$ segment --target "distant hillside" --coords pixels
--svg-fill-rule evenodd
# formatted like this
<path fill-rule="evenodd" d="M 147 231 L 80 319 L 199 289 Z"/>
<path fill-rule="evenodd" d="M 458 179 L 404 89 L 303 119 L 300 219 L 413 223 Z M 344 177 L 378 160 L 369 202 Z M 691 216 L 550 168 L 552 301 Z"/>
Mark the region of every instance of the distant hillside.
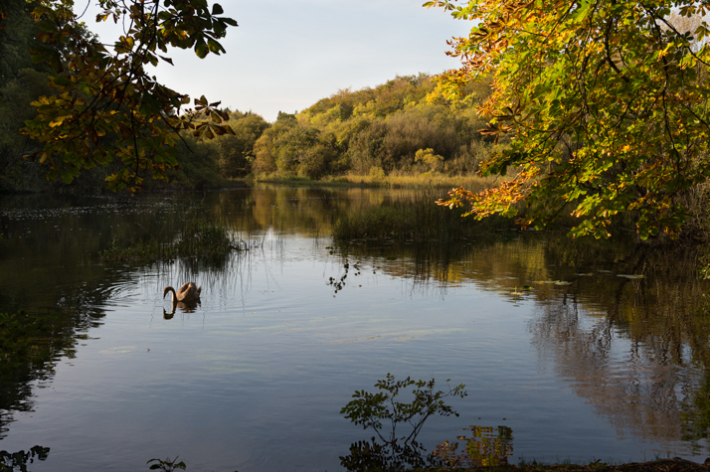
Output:
<path fill-rule="evenodd" d="M 410 173 L 438 172 L 452 175 L 470 173 L 476 171 L 479 161 L 490 153 L 492 145 L 477 132 L 486 125 L 477 115 L 474 107 L 488 96 L 491 87 L 485 82 L 470 84 L 455 101 L 446 100 L 435 78 L 421 74 L 417 76 L 398 77 L 382 85 L 357 91 L 343 90 L 296 114 L 281 113 L 273 126 L 267 129 L 255 144 L 252 171 L 257 174 L 297 175 L 317 179 L 325 176 L 346 174 L 369 175 L 375 173 Z"/>
<path fill-rule="evenodd" d="M 194 138 L 185 132 L 175 150 L 180 169 L 169 172 L 170 182 L 157 181 L 147 178 L 144 185 L 147 190 L 216 188 L 230 185 L 229 179 L 244 177 L 248 175 L 285 177 L 300 176 L 316 179 L 328 176 L 443 175 L 456 176 L 476 172 L 480 160 L 488 156 L 494 146 L 477 132 L 486 125 L 475 113 L 475 106 L 488 96 L 490 89 L 486 82 L 469 84 L 456 100 L 446 100 L 436 78 L 421 74 L 417 76 L 398 77 L 374 88 L 367 88 L 357 91 L 343 90 L 296 114 L 280 113 L 275 123 L 271 124 L 252 112 L 229 111 L 229 123 L 236 134 L 218 136 L 213 139 Z M 38 163 L 25 160 L 21 157 L 40 146 L 19 133 L 24 121 L 33 117 L 36 112 L 31 103 L 40 96 L 54 93 L 47 85 L 48 73 L 40 66 L 32 66 L 24 48 L 15 54 L 7 52 L 0 64 L 0 192 L 33 191 L 95 193 L 106 191 L 105 178 L 113 168 L 100 166 L 84 171 L 70 186 L 58 181 L 46 181 L 47 169 Z M 33 24 L 18 21 L 15 33 L 22 37 L 31 38 Z M 18 18 L 24 18 L 24 10 L 18 7 Z"/>

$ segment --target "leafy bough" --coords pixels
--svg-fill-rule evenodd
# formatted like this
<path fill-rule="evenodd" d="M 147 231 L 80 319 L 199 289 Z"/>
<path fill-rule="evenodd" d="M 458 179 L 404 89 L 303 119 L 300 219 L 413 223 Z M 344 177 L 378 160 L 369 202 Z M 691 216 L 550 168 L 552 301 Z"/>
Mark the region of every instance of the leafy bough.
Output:
<path fill-rule="evenodd" d="M 341 414 L 355 424 L 375 431 L 377 438 L 373 437 L 371 443 L 361 441 L 350 446 L 350 456 L 340 458 L 342 465 L 350 470 L 360 469 L 364 467 L 392 470 L 398 470 L 407 465 L 416 467 L 426 465 L 422 453 L 426 449 L 416 439 L 427 419 L 432 416 L 460 416 L 457 412 L 443 401 L 447 397 L 466 397 L 465 385 L 461 384 L 446 391 L 434 391 L 435 380 L 412 380 L 409 376 L 404 380 L 396 380 L 394 376 L 388 373 L 386 378 L 376 382 L 375 386 L 379 391 L 373 394 L 364 390 L 356 391 L 351 401 L 341 409 Z M 409 402 L 396 401 L 399 392 L 413 386 L 413 400 Z M 399 425 L 409 425 L 411 429 L 408 434 L 399 435 L 398 430 Z M 390 426 L 389 434 L 383 431 L 383 422 L 389 422 Z"/>

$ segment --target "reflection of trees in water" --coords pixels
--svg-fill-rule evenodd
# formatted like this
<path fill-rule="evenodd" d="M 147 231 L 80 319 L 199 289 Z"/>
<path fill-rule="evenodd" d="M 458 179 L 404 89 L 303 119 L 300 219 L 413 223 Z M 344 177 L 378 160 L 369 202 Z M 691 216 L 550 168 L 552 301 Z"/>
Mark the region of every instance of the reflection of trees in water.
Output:
<path fill-rule="evenodd" d="M 28 464 L 33 464 L 35 460 L 42 461 L 46 460 L 49 454 L 50 448 L 38 446 L 36 445 L 27 451 L 21 450 L 14 453 L 9 453 L 6 451 L 0 451 L 0 471 L 5 472 L 12 472 L 16 470 L 24 472 L 28 471 Z"/>
<path fill-rule="evenodd" d="M 698 313 L 696 307 L 707 287 L 693 279 L 694 254 L 635 247 L 632 241 L 572 241 L 554 234 L 534 235 L 507 232 L 485 236 L 462 244 L 408 245 L 375 243 L 349 248 L 341 256 L 350 262 L 348 284 L 355 276 L 355 262 L 364 274 L 375 271 L 401 280 L 411 290 L 434 290 L 443 295 L 450 286 L 473 283 L 481 289 L 495 291 L 511 301 L 517 301 L 516 288 L 531 285 L 534 290 L 521 296 L 538 305 L 539 314 L 532 326 L 534 341 L 542 354 L 552 356 L 561 374 L 572 381 L 577 391 L 622 430 L 629 428 L 653 438 L 705 438 L 710 424 L 710 376 L 703 374 L 710 365 L 710 309 Z M 60 355 L 73 356 L 77 338 L 101 323 L 106 301 L 135 286 L 136 273 L 145 273 L 146 289 L 161 293 L 163 286 L 193 279 L 209 289 L 235 293 L 247 291 L 262 249 L 202 265 L 178 263 L 160 268 L 143 268 L 97 265 L 94 255 L 115 241 L 130 241 L 173 218 L 180 208 L 205 207 L 215 219 L 242 236 L 263 233 L 327 236 L 339 212 L 413 197 L 413 192 L 329 189 L 252 189 L 195 196 L 149 196 L 133 201 L 111 199 L 75 200 L 23 198 L 0 199 L 0 229 L 4 238 L 0 245 L 0 311 L 13 312 L 20 308 L 39 315 L 59 312 L 49 362 L 29 365 L 0 376 L 0 410 L 6 422 L 10 412 L 31 410 L 32 384 L 52 376 L 53 364 Z M 615 274 L 646 274 L 646 279 L 629 280 Z M 345 281 L 343 271 L 332 275 L 335 283 Z M 570 285 L 554 285 L 551 281 L 561 281 Z"/>
<path fill-rule="evenodd" d="M 527 234 L 504 232 L 483 236 L 467 243 L 408 245 L 374 242 L 337 249 L 335 256 L 341 259 L 342 271 L 329 275 L 335 292 L 348 288 L 360 270 L 364 274 L 372 271 L 402 280 L 413 292 L 435 290 L 443 297 L 448 287 L 472 283 L 485 290 L 496 291 L 514 303 L 523 299 L 536 303 L 540 314 L 533 325 L 534 341 L 543 354 L 552 356 L 560 375 L 572 380 L 579 395 L 590 399 L 599 413 L 609 417 L 621 433 L 629 429 L 642 436 L 665 440 L 677 440 L 683 433 L 688 438 L 701 438 L 707 435 L 703 425 L 710 425 L 710 403 L 703 399 L 710 386 L 703 373 L 710 364 L 708 345 L 710 326 L 706 316 L 697 314 L 697 304 L 706 288 L 694 278 L 695 254 L 683 250 L 636 245 L 633 238 L 616 241 L 572 241 L 562 234 Z M 246 227 L 258 230 L 272 229 L 311 235 L 328 233 L 337 213 L 364 206 L 385 204 L 393 199 L 406 199 L 412 196 L 355 190 L 282 189 L 249 191 L 246 201 L 232 199 L 228 194 L 220 195 L 220 208 L 227 214 L 248 210 Z M 617 275 L 646 275 L 643 279 L 624 278 Z M 517 289 L 532 285 L 532 290 L 521 294 Z"/>
<path fill-rule="evenodd" d="M 107 301 L 126 289 L 129 269 L 121 266 L 110 268 L 96 264 L 92 258 L 110 239 L 109 228 L 119 226 L 146 208 L 140 207 L 134 208 L 132 216 L 122 213 L 128 204 L 120 200 L 90 199 L 68 199 L 54 198 L 50 201 L 44 199 L 14 197 L 8 200 L 0 199 L 0 226 L 3 236 L 0 246 L 0 312 L 13 313 L 23 309 L 42 323 L 43 331 L 32 334 L 29 353 L 9 363 L 7 358 L 0 359 L 0 439 L 6 434 L 14 412 L 34 410 L 33 388 L 52 379 L 57 361 L 62 357 L 75 358 L 77 342 L 88 338 L 88 331 L 101 325 Z"/>
<path fill-rule="evenodd" d="M 511 428 L 504 426 L 492 427 L 472 425 L 469 429 L 470 435 L 460 435 L 455 442 L 445 441 L 439 443 L 431 454 L 427 454 L 423 448 L 406 444 L 382 442 L 373 437 L 370 441 L 359 441 L 350 445 L 348 455 L 340 457 L 342 466 L 349 471 L 395 471 L 444 467 L 455 470 L 508 465 L 508 459 L 513 453 L 513 436 Z"/>
<path fill-rule="evenodd" d="M 535 304 L 537 315 L 531 325 L 533 341 L 542 356 L 552 359 L 558 375 L 569 380 L 578 395 L 589 400 L 597 412 L 609 419 L 621 434 L 628 432 L 653 440 L 671 442 L 683 439 L 693 441 L 707 438 L 710 418 L 710 300 L 706 301 L 707 283 L 697 280 L 695 273 L 696 254 L 691 250 L 639 246 L 623 241 L 574 241 L 552 234 L 519 237 L 508 241 L 493 238 L 463 245 L 435 246 L 363 245 L 359 247 L 352 246 L 345 252 L 352 262 L 355 255 L 365 271 L 368 265 L 387 275 L 410 281 L 412 287 L 437 287 L 441 290 L 464 283 L 475 283 L 479 288 L 495 291 L 514 302 L 524 299 Z M 534 288 L 521 294 L 516 289 L 528 285 Z"/>
<path fill-rule="evenodd" d="M 235 229 L 249 233 L 262 232 L 270 229 L 278 233 L 298 234 L 307 237 L 325 237 L 329 236 L 338 215 L 364 207 L 371 207 L 394 202 L 411 200 L 417 195 L 421 195 L 421 191 L 353 188 L 345 189 L 301 188 L 292 188 L 277 186 L 269 188 L 258 188 L 228 192 L 222 192 L 209 195 L 204 205 L 210 206 L 218 218 Z M 443 195 L 439 192 L 431 195 L 432 206 L 435 200 Z"/>
<path fill-rule="evenodd" d="M 542 355 L 549 355 L 554 361 L 555 369 L 559 376 L 570 381 L 577 395 L 589 400 L 598 414 L 604 415 L 617 429 L 620 435 L 624 435 L 627 429 L 639 436 L 666 442 L 678 440 L 681 426 L 679 414 L 682 398 L 679 391 L 687 391 L 687 376 L 694 374 L 679 365 L 656 359 L 654 353 L 642 341 L 628 339 L 610 318 L 593 318 L 581 313 L 578 303 L 572 298 L 556 301 L 538 307 L 539 315 L 532 324 L 533 341 Z"/>
<path fill-rule="evenodd" d="M 30 333 L 27 352 L 15 358 L 0 358 L 0 439 L 6 435 L 9 423 L 13 421 L 13 412 L 28 412 L 34 410 L 33 389 L 51 380 L 54 374 L 56 363 L 63 357 L 71 359 L 76 356 L 76 344 L 89 338 L 88 331 L 101 325 L 101 319 L 105 316 L 104 307 L 107 299 L 115 295 L 116 290 L 111 287 L 111 282 L 105 279 L 98 281 L 87 281 L 71 290 L 66 287 L 55 287 L 37 302 L 45 303 L 54 298 L 54 314 L 48 314 L 46 305 L 25 304 L 30 316 L 38 320 L 42 328 Z M 119 286 L 123 275 L 117 274 L 114 280 Z"/>
<path fill-rule="evenodd" d="M 461 451 L 459 452 L 460 443 L 447 441 L 438 444 L 432 456 L 439 462 L 451 468 L 461 469 L 466 468 L 499 466 L 508 464 L 508 459 L 513 453 L 513 438 L 512 429 L 505 426 L 491 427 L 471 425 L 470 430 L 471 436 L 461 435 L 456 438 L 460 441 L 464 441 L 461 445 Z"/>
<path fill-rule="evenodd" d="M 578 395 L 589 400 L 596 412 L 608 418 L 622 436 L 628 430 L 639 436 L 658 441 L 697 440 L 707 437 L 708 416 L 707 385 L 710 327 L 707 308 L 698 305 L 706 288 L 692 276 L 693 254 L 679 252 L 668 254 L 653 252 L 633 256 L 619 264 L 646 274 L 648 278 L 632 280 L 608 275 L 606 284 L 592 283 L 590 289 L 571 285 L 566 292 L 537 301 L 537 317 L 530 323 L 533 340 L 541 355 L 552 357 L 558 375 L 569 380 Z"/>

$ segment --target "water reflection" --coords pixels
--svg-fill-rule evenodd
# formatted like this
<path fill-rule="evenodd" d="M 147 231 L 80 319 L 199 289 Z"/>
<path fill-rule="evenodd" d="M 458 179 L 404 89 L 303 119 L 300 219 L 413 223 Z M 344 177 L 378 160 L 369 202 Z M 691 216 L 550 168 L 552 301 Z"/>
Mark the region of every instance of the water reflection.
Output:
<path fill-rule="evenodd" d="M 202 305 L 199 300 L 187 301 L 175 302 L 171 303 L 171 311 L 167 312 L 164 308 L 163 310 L 163 318 L 167 320 L 172 319 L 178 307 L 182 313 L 194 313 L 197 307 Z"/>
<path fill-rule="evenodd" d="M 459 443 L 446 441 L 438 444 L 432 456 L 441 464 L 453 469 L 464 469 L 478 467 L 487 467 L 507 465 L 509 457 L 513 455 L 513 432 L 511 428 L 504 426 L 493 427 L 472 425 L 469 429 L 471 436 L 461 435 L 457 437 L 457 441 L 464 441 L 459 453 Z"/>
<path fill-rule="evenodd" d="M 427 419 L 438 416 L 445 417 L 460 415 L 446 402 L 457 397 L 462 398 L 467 396 L 463 384 L 443 390 L 434 391 L 435 379 L 414 381 L 409 377 L 403 380 L 396 380 L 393 375 L 387 374 L 386 378 L 375 382 L 376 392 L 356 391 L 352 399 L 340 412 L 354 424 L 373 430 L 375 434 L 370 441 L 359 441 L 351 444 L 349 455 L 340 458 L 342 466 L 350 471 L 395 471 L 407 469 L 420 469 L 438 462 L 436 454 L 426 454 L 426 449 L 418 438 Z M 400 400 L 399 395 L 412 388 L 409 402 Z"/>
<path fill-rule="evenodd" d="M 667 283 L 638 281 L 622 283 L 610 294 L 603 312 L 596 303 L 591 312 L 576 294 L 568 294 L 552 303 L 541 304 L 538 308 L 538 316 L 531 325 L 533 340 L 542 356 L 552 358 L 558 375 L 569 380 L 577 394 L 590 402 L 598 413 L 615 425 L 620 435 L 633 434 L 660 442 L 670 442 L 680 439 L 694 441 L 707 438 L 708 415 L 707 388 L 710 329 L 708 307 L 694 307 Z"/>
<path fill-rule="evenodd" d="M 645 247 L 623 242 L 569 241 L 558 235 L 523 235 L 507 241 L 487 240 L 459 247 L 350 246 L 342 258 L 346 277 L 350 258 L 357 257 L 360 262 L 392 277 L 410 279 L 414 287 L 426 288 L 436 283 L 444 297 L 448 288 L 472 282 L 514 303 L 531 302 L 536 305 L 534 318 L 530 323 L 531 340 L 538 350 L 541 359 L 551 360 L 558 377 L 565 379 L 573 386 L 575 393 L 593 405 L 596 413 L 608 419 L 616 428 L 620 437 L 631 435 L 666 444 L 680 440 L 689 441 L 698 452 L 707 439 L 710 420 L 710 296 L 707 283 L 694 276 L 696 253 L 691 250 Z M 346 286 L 336 285 L 336 292 Z"/>
<path fill-rule="evenodd" d="M 11 453 L 4 450 L 0 451 L 0 469 L 4 472 L 12 472 L 16 471 L 21 472 L 28 472 L 28 464 L 33 464 L 35 460 L 44 461 L 48 458 L 50 448 L 36 445 L 27 451 L 21 450 L 17 452 Z"/>
<path fill-rule="evenodd" d="M 10 368 L 0 360 L 0 439 L 6 436 L 14 413 L 42 408 L 33 400 L 36 387 L 52 380 L 58 359 L 75 357 L 79 343 L 99 334 L 108 314 L 121 301 L 125 313 L 142 304 L 151 304 L 162 327 L 180 328 L 174 314 L 204 311 L 202 331 L 190 332 L 192 355 L 219 358 L 219 367 L 235 377 L 249 371 L 240 381 L 277 382 L 269 373 L 282 367 L 270 364 L 269 347 L 290 357 L 287 347 L 308 360 L 295 366 L 302 375 L 327 375 L 322 358 L 332 355 L 344 364 L 351 357 L 365 363 L 371 350 L 384 357 L 397 355 L 409 332 L 386 323 L 394 304 L 357 305 L 360 301 L 390 295 L 371 295 L 380 284 L 408 296 L 443 300 L 466 291 L 486 292 L 507 306 L 534 307 L 525 327 L 521 343 L 533 346 L 543 368 L 548 368 L 597 414 L 615 427 L 619 437 L 634 436 L 674 447 L 680 439 L 700 451 L 705 450 L 710 422 L 710 307 L 707 283 L 696 280 L 693 273 L 696 253 L 639 246 L 630 237 L 619 241 L 570 241 L 559 235 L 501 232 L 458 244 L 406 245 L 376 242 L 335 248 L 328 236 L 339 215 L 351 209 L 412 199 L 414 192 L 274 188 L 214 193 L 205 195 L 143 196 L 137 199 L 51 199 L 29 197 L 0 199 L 0 312 L 15 313 L 19 308 L 50 320 L 51 334 L 42 342 L 47 355 Z M 217 221 L 228 226 L 235 238 L 254 242 L 251 251 L 210 264 L 181 263 L 146 265 L 100 263 L 96 255 L 111 245 L 129 244 L 171 224 L 182 209 L 202 207 Z M 455 443 L 441 443 L 440 460 L 459 463 L 503 464 L 512 449 L 512 432 L 505 428 L 475 427 Z M 210 289 L 204 306 L 179 305 L 167 310 L 159 300 L 163 287 L 177 280 L 193 280 Z M 269 332 L 250 348 L 260 354 L 211 351 L 198 343 L 197 335 L 223 330 L 211 340 Z M 454 352 L 443 339 L 436 347 L 420 341 L 440 326 L 413 326 L 421 334 L 408 359 L 419 359 L 420 353 Z M 361 351 L 339 340 L 370 340 L 385 333 L 398 342 L 368 345 Z M 381 452 L 368 440 L 351 449 L 351 456 L 377 456 Z M 297 275 L 275 281 L 286 260 L 299 260 Z M 246 310 L 255 287 L 275 298 Z M 356 333 L 351 329 L 377 317 L 377 327 Z M 300 324 L 294 319 L 311 309 L 319 315 Z M 135 302 L 124 296 L 141 290 L 152 295 Z M 259 309 L 274 316 L 264 321 L 248 314 Z M 341 304 L 316 310 L 334 295 Z M 229 322 L 210 325 L 210 317 L 220 315 Z M 454 349 L 467 350 L 474 341 L 463 341 Z M 163 338 L 175 339 L 182 334 L 175 329 Z M 454 306 L 458 309 L 477 303 L 475 299 Z M 516 427 L 516 448 L 520 448 L 521 430 Z M 327 353 L 306 351 L 309 343 Z M 412 315 L 421 315 L 418 305 L 411 305 Z M 465 361 L 455 368 L 473 370 Z M 283 292 L 293 296 L 287 300 L 277 297 Z M 241 305 L 242 313 L 225 305 Z M 296 289 L 280 284 L 284 279 Z M 281 345 L 268 345 L 275 338 Z"/>
<path fill-rule="evenodd" d="M 447 441 L 439 442 L 431 454 L 426 454 L 424 449 L 415 447 L 409 444 L 383 443 L 373 437 L 368 441 L 359 441 L 351 444 L 348 456 L 340 457 L 341 464 L 346 470 L 356 472 L 409 470 L 415 468 L 439 468 L 444 467 L 455 470 L 508 465 L 508 458 L 513 455 L 513 430 L 506 426 L 493 427 L 472 425 L 468 429 L 469 434 L 463 434 L 457 437 L 457 441 Z"/>

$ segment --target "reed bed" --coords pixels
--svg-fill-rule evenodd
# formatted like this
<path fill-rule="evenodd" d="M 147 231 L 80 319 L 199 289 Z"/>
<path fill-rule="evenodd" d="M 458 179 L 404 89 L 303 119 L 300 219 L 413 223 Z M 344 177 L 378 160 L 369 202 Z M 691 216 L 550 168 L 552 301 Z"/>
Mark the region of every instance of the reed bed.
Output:
<path fill-rule="evenodd" d="M 370 175 L 360 175 L 350 174 L 338 176 L 328 176 L 318 180 L 314 180 L 303 177 L 274 175 L 260 176 L 254 180 L 258 183 L 270 183 L 303 186 L 352 187 L 383 188 L 451 188 L 463 186 L 468 189 L 476 191 L 491 187 L 500 181 L 501 177 L 483 177 L 475 175 L 466 175 L 452 176 L 435 173 L 409 174 L 405 173 L 393 173 L 389 175 L 374 173 Z"/>
<path fill-rule="evenodd" d="M 367 240 L 388 240 L 422 242 L 443 242 L 451 240 L 467 239 L 479 234 L 510 229 L 514 229 L 514 224 L 510 219 L 494 216 L 478 221 L 471 217 L 462 217 L 463 209 L 450 209 L 436 205 L 433 198 L 429 196 L 418 196 L 413 201 L 401 200 L 391 202 L 378 206 L 360 208 L 340 217 L 336 222 L 333 229 L 333 236 L 336 241 Z"/>
<path fill-rule="evenodd" d="M 111 246 L 99 253 L 100 259 L 107 262 L 123 261 L 128 262 L 169 262 L 179 259 L 184 259 L 207 261 L 212 261 L 223 259 L 233 251 L 240 251 L 244 249 L 243 243 L 236 243 L 232 238 L 226 226 L 210 221 L 208 217 L 194 212 L 186 217 L 164 221 L 162 229 L 155 231 L 146 231 L 142 237 L 132 240 L 127 244 L 120 244 L 114 239 Z"/>
<path fill-rule="evenodd" d="M 377 187 L 402 188 L 451 188 L 464 186 L 465 188 L 473 190 L 480 190 L 494 186 L 497 180 L 495 177 L 483 177 L 476 175 L 446 175 L 438 173 L 432 173 L 428 172 L 419 174 L 403 173 L 394 172 L 388 175 L 373 173 L 369 175 L 357 175 L 351 174 L 323 179 L 326 182 L 336 182 Z"/>

